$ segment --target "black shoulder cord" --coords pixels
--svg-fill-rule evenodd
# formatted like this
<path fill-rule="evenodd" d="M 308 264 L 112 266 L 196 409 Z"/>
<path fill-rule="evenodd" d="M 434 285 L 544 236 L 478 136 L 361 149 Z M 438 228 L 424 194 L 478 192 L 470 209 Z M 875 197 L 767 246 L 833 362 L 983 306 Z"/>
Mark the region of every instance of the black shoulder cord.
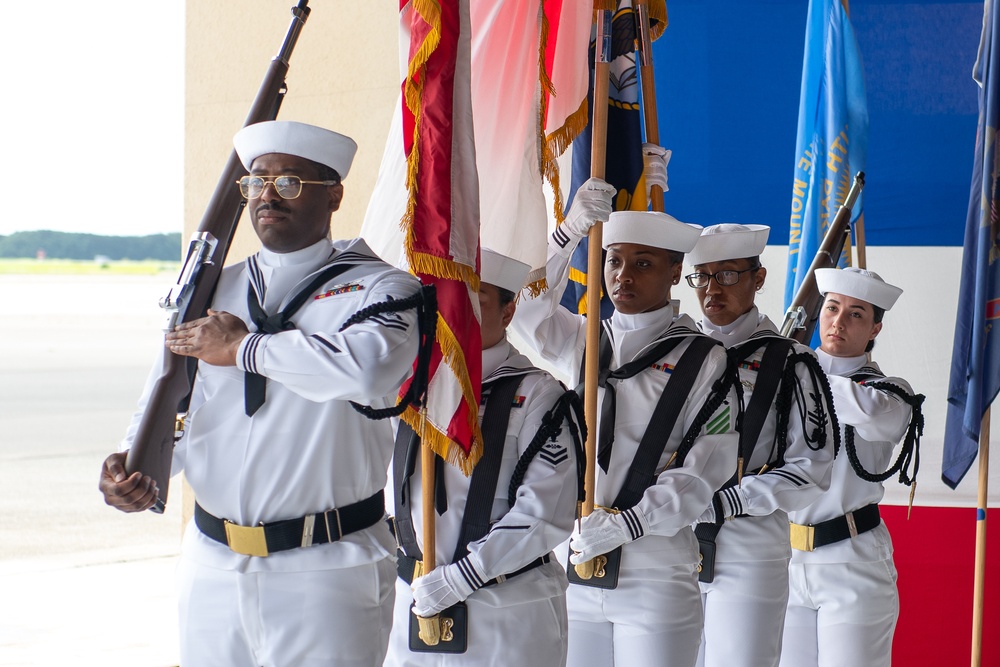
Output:
<path fill-rule="evenodd" d="M 736 364 L 730 358 L 727 363 L 725 372 L 713 384 L 710 396 L 703 405 L 677 448 L 673 465 L 677 467 L 681 466 L 704 426 L 721 406 L 728 396 L 729 389 L 738 381 L 738 373 Z"/>
<path fill-rule="evenodd" d="M 350 401 L 351 406 L 357 411 L 370 419 L 377 420 L 399 416 L 412 404 L 420 406 L 424 400 L 427 389 L 430 360 L 434 342 L 438 317 L 435 286 L 426 284 L 415 294 L 404 299 L 394 299 L 390 296 L 387 301 L 373 304 L 360 310 L 349 318 L 338 331 L 342 332 L 353 325 L 380 314 L 399 312 L 416 308 L 419 343 L 415 367 L 412 380 L 406 392 L 399 400 L 397 405 L 382 409 L 377 409 Z"/>
<path fill-rule="evenodd" d="M 827 418 L 831 422 L 834 439 L 834 457 L 839 454 L 841 443 L 839 422 L 834 407 L 834 400 L 827 376 L 816 358 L 810 353 L 802 352 L 789 355 L 783 374 L 781 385 L 775 404 L 777 417 L 776 432 L 778 456 L 776 468 L 784 464 L 784 454 L 787 448 L 788 427 L 793 399 L 798 409 L 798 413 L 805 430 L 810 422 L 814 425 L 812 431 L 804 433 L 807 446 L 815 452 L 826 446 L 826 428 Z M 801 363 L 807 367 L 813 385 L 811 393 L 816 405 L 815 411 L 811 413 L 806 410 L 804 398 L 795 374 L 796 366 Z"/>
<path fill-rule="evenodd" d="M 874 474 L 864 469 L 858 457 L 854 439 L 854 428 L 849 425 L 845 428 L 845 448 L 852 467 L 857 475 L 862 479 L 869 482 L 882 482 L 899 471 L 899 483 L 909 486 L 915 482 L 919 468 L 919 440 L 922 435 L 924 423 L 921 406 L 926 397 L 921 394 L 911 395 L 898 386 L 888 382 L 882 381 L 866 383 L 865 386 L 888 392 L 897 396 L 911 407 L 912 411 L 911 417 L 899 456 L 892 466 L 882 474 Z M 912 475 L 907 474 L 912 464 Z"/>
<path fill-rule="evenodd" d="M 512 508 L 516 499 L 516 492 L 522 483 L 528 466 L 537 454 L 550 439 L 554 440 L 560 434 L 563 421 L 567 423 L 576 451 L 576 456 L 578 491 L 578 500 L 583 500 L 583 482 L 585 466 L 583 443 L 587 434 L 582 401 L 576 391 L 566 391 L 545 415 L 537 432 L 517 462 L 508 489 L 508 503 Z"/>

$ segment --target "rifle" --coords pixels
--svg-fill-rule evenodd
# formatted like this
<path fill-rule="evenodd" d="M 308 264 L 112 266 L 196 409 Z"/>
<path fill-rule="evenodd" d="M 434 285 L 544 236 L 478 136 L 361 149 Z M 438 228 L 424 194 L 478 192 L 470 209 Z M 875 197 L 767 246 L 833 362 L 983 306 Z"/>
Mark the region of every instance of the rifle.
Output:
<path fill-rule="evenodd" d="M 176 325 L 204 317 L 220 275 L 240 217 L 247 203 L 236 186 L 236 181 L 248 173 L 233 150 L 230 155 L 199 225 L 191 240 L 186 258 L 176 283 L 159 303 L 167 315 L 165 331 L 170 332 Z M 160 376 L 156 381 L 126 459 L 126 471 L 130 474 L 137 470 L 151 477 L 158 485 L 159 495 L 151 510 L 161 514 L 165 508 L 174 443 L 182 431 L 194 374 L 189 372 L 187 358 L 166 350 Z M 310 11 L 307 0 L 301 0 L 291 10 L 293 17 L 278 54 L 272 59 L 243 126 L 275 119 L 287 88 L 285 82 L 289 58 Z"/>
<path fill-rule="evenodd" d="M 864 172 L 858 172 L 851 188 L 844 202 L 830 226 L 795 296 L 786 313 L 780 331 L 781 335 L 792 338 L 800 343 L 808 345 L 816 325 L 823 300 L 817 289 L 815 274 L 817 269 L 837 267 L 847 237 L 852 209 L 864 186 Z"/>

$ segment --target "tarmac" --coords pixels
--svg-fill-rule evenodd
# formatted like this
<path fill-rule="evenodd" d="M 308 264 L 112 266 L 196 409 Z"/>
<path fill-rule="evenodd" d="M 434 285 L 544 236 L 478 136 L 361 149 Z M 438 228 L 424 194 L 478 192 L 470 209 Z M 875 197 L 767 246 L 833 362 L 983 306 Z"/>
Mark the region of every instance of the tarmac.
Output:
<path fill-rule="evenodd" d="M 3 599 L 0 609 L 0 666 L 75 666 L 104 665 L 166 667 L 178 665 L 177 617 L 173 583 L 177 555 L 156 555 L 114 550 L 101 557 L 95 554 L 0 562 L 0 589 Z"/>
<path fill-rule="evenodd" d="M 119 446 L 161 338 L 162 315 L 156 303 L 176 276 L 139 277 L 2 275 L 0 283 L 0 666 L 99 665 L 158 667 L 179 665 L 174 575 L 181 538 L 181 488 L 175 479 L 164 515 L 125 515 L 106 506 L 97 488 L 101 462 Z"/>

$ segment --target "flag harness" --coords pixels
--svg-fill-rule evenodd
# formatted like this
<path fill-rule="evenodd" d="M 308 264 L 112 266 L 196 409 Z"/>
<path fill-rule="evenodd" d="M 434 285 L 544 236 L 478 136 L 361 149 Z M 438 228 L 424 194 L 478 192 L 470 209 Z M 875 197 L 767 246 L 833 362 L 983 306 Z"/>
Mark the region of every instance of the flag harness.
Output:
<path fill-rule="evenodd" d="M 826 377 L 814 356 L 808 353 L 792 353 L 794 341 L 778 336 L 763 336 L 735 346 L 727 350 L 729 365 L 728 369 L 738 393 L 740 410 L 737 420 L 737 429 L 740 434 L 737 472 L 719 491 L 737 486 L 741 483 L 745 466 L 749 463 L 773 403 L 777 416 L 775 435 L 769 460 L 763 466 L 747 473 L 755 475 L 783 466 L 787 444 L 788 426 L 793 400 L 798 407 L 802 425 L 813 423 L 812 433 L 803 433 L 806 443 L 811 449 L 818 450 L 826 446 L 826 431 L 827 419 L 833 423 L 834 453 L 836 457 L 840 444 L 839 428 L 833 405 L 833 397 Z M 694 530 L 700 547 L 699 581 L 709 583 L 714 580 L 717 537 L 724 524 L 722 500 L 716 492 L 712 500 L 716 518 L 713 523 L 699 523 Z M 762 346 L 763 350 L 756 383 L 749 403 L 744 411 L 743 385 L 739 377 L 739 367 Z M 823 399 L 816 402 L 816 410 L 811 413 L 806 411 L 796 375 L 796 366 L 801 364 L 807 368 L 813 384 L 812 394 Z"/>
<path fill-rule="evenodd" d="M 678 361 L 655 407 L 631 463 L 625 480 L 609 511 L 616 512 L 633 508 L 641 499 L 646 489 L 655 484 L 659 474 L 673 466 L 681 466 L 704 425 L 725 401 L 732 383 L 732 374 L 727 372 L 715 381 L 708 399 L 703 405 L 665 467 L 657 470 L 656 466 L 663 454 L 681 410 L 709 352 L 720 343 L 702 334 L 672 337 L 658 344 L 649 352 L 613 371 L 609 371 L 612 354 L 610 337 L 606 325 L 601 329 L 600 346 L 600 374 L 606 388 L 605 403 L 609 401 L 607 380 L 633 377 L 670 352 L 682 341 L 690 338 L 690 344 Z M 610 590 L 617 587 L 622 551 L 620 547 L 596 558 L 595 576 L 586 580 L 578 576 L 574 568 L 566 568 L 570 583 Z M 614 402 L 611 398 L 611 405 L 602 406 L 602 427 L 609 425 L 610 441 L 606 440 L 606 448 L 613 445 L 613 424 L 607 424 L 607 420 L 614 418 Z M 610 451 L 605 448 L 605 454 L 598 456 L 599 460 L 610 461 Z M 576 391 L 584 391 L 582 383 Z"/>

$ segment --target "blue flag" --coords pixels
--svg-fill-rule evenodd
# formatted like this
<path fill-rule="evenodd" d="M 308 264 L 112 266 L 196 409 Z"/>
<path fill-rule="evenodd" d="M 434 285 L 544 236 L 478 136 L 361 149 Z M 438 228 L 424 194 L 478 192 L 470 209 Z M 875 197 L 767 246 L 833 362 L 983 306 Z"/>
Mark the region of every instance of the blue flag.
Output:
<path fill-rule="evenodd" d="M 997 130 L 1000 126 L 1000 53 L 997 42 L 1000 20 L 994 2 L 988 0 L 978 58 L 972 75 L 979 85 L 979 117 L 969 206 L 965 235 L 963 260 L 948 398 L 948 408 L 942 465 L 942 480 L 954 489 L 976 460 L 982 417 L 1000 391 L 1000 339 L 995 326 L 1000 317 L 1000 250 L 1000 172 Z"/>
<path fill-rule="evenodd" d="M 629 1 L 620 2 L 612 18 L 609 92 L 607 128 L 607 159 L 605 169 L 605 180 L 615 187 L 618 193 L 614 200 L 614 210 L 647 210 L 647 205 L 643 175 L 642 138 L 642 121 L 640 109 L 639 84 L 635 53 L 636 26 L 634 14 Z M 592 112 L 593 106 L 595 30 L 591 38 L 590 63 L 590 89 L 588 93 L 588 125 L 573 142 L 573 158 L 570 194 L 566 205 L 568 210 L 577 188 L 591 176 Z M 560 304 L 575 313 L 585 314 L 587 282 L 588 239 L 584 237 L 572 255 L 569 280 Z M 613 312 L 613 305 L 605 293 L 601 301 L 601 318 L 608 318 Z M 602 276 L 597 276 L 596 283 L 600 287 Z"/>
<path fill-rule="evenodd" d="M 785 293 L 785 308 L 790 305 L 815 256 L 825 234 L 852 186 L 856 172 L 864 170 L 867 152 L 868 116 L 863 69 L 859 48 L 851 25 L 840 0 L 811 0 L 808 11 L 799 110 L 789 234 L 789 259 Z M 852 211 L 852 224 L 861 214 L 863 209 L 860 197 Z M 841 266 L 845 265 L 845 257 L 841 257 Z"/>

